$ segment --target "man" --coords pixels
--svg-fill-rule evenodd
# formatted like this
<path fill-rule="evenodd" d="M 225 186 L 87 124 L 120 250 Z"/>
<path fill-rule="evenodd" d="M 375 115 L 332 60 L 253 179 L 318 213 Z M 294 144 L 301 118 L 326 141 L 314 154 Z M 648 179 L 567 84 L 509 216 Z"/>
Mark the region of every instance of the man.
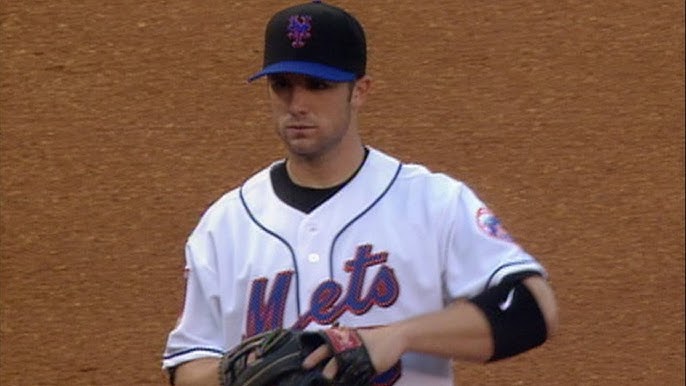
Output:
<path fill-rule="evenodd" d="M 274 15 L 266 26 L 264 68 L 249 80 L 266 77 L 276 132 L 287 148 L 287 159 L 277 161 L 219 199 L 206 212 L 186 243 L 187 283 L 184 313 L 169 336 L 163 363 L 176 385 L 218 385 L 218 363 L 225 352 L 246 338 L 280 327 L 311 330 L 325 329 L 336 323 L 358 329 L 377 375 L 374 385 L 453 385 L 451 359 L 479 362 L 494 361 L 520 354 L 541 344 L 557 330 L 557 306 L 543 266 L 512 240 L 494 214 L 465 184 L 417 165 L 405 164 L 363 143 L 358 130 L 358 114 L 373 84 L 366 72 L 366 44 L 363 29 L 353 16 L 334 6 L 315 2 L 287 8 Z M 335 376 L 338 367 L 327 347 L 322 345 L 306 358 L 302 367 L 309 370 L 320 364 L 327 379 Z"/>

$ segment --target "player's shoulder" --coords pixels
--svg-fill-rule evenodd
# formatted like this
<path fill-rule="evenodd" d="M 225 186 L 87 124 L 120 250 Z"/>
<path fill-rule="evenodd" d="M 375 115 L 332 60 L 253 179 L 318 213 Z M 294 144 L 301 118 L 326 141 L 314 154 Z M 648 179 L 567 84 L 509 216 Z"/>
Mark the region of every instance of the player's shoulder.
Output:
<path fill-rule="evenodd" d="M 259 195 L 263 193 L 265 189 L 270 188 L 269 171 L 274 164 L 274 162 L 267 167 L 260 170 L 249 177 L 241 184 L 226 192 L 210 204 L 202 215 L 201 219 L 199 223 L 199 227 L 206 227 L 223 220 L 228 217 L 233 217 L 238 213 L 243 212 L 243 200 L 245 196 Z"/>
<path fill-rule="evenodd" d="M 403 163 L 402 169 L 398 177 L 400 183 L 403 183 L 432 190 L 459 190 L 465 185 L 462 181 L 448 174 L 431 170 L 428 166 L 417 163 Z"/>
<path fill-rule="evenodd" d="M 396 197 L 403 197 L 421 202 L 431 203 L 431 207 L 445 207 L 460 196 L 462 189 L 466 186 L 463 182 L 448 174 L 431 170 L 428 166 L 414 162 L 407 162 L 398 158 L 377 151 L 381 156 L 395 162 L 387 162 L 389 165 L 395 163 L 400 166 L 393 182 L 393 187 Z"/>
<path fill-rule="evenodd" d="M 279 160 L 273 162 L 269 165 L 251 175 L 238 186 L 227 192 L 215 202 L 215 206 L 229 206 L 238 204 L 243 196 L 255 194 L 262 194 L 267 189 L 271 189 L 270 171 L 274 165 L 284 160 Z"/>

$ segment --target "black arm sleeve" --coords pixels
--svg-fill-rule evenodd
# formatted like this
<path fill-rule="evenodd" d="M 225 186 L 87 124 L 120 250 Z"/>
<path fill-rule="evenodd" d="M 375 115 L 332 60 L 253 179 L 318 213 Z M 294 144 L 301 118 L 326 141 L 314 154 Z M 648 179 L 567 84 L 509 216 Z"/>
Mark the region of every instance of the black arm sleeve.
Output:
<path fill-rule="evenodd" d="M 544 317 L 535 299 L 529 290 L 522 282 L 525 278 L 541 274 L 532 270 L 507 276 L 497 285 L 486 290 L 469 300 L 482 310 L 490 324 L 494 348 L 494 352 L 489 361 L 495 361 L 514 356 L 540 345 L 547 339 L 547 329 Z"/>

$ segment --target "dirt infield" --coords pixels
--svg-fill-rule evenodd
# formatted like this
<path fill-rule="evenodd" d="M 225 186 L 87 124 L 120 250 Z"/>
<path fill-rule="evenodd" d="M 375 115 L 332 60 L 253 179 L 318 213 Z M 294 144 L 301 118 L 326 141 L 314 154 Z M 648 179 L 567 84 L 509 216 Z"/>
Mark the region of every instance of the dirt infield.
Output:
<path fill-rule="evenodd" d="M 342 0 L 336 3 L 356 13 L 368 30 L 370 68 L 377 84 L 360 122 L 367 142 L 408 162 L 420 162 L 465 181 L 495 210 L 519 242 L 546 264 L 561 307 L 562 329 L 550 344 L 514 359 L 487 366 L 456 363 L 459 385 L 684 385 L 684 3 L 676 0 L 556 1 L 441 2 Z M 248 85 L 244 79 L 261 65 L 262 26 L 272 12 L 292 3 L 281 1 L 58 1 L 2 2 L 0 13 L 0 226 L 0 385 L 164 385 L 160 363 L 166 335 L 174 323 L 182 297 L 183 243 L 208 203 L 283 153 L 268 123 L 264 84 Z"/>

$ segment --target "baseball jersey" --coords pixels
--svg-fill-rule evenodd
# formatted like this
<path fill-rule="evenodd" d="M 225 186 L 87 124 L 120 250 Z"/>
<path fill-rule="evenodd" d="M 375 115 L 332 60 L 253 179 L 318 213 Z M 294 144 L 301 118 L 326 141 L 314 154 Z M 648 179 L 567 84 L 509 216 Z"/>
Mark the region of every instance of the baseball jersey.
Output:
<path fill-rule="evenodd" d="M 521 271 L 537 271 L 545 275 L 542 265 L 513 241 L 497 218 L 467 185 L 444 174 L 432 173 L 422 165 L 406 164 L 373 148 L 368 148 L 369 154 L 357 174 L 334 195 L 309 213 L 304 213 L 280 201 L 274 191 L 268 167 L 248 179 L 242 186 L 227 193 L 209 207 L 187 240 L 186 247 L 187 284 L 184 308 L 176 327 L 169 335 L 162 365 L 167 368 L 201 357 L 218 357 L 245 338 L 275 328 L 320 329 L 337 322 L 344 326 L 357 327 L 379 326 L 442 309 L 457 298 L 471 297 L 496 284 L 506 275 Z M 450 359 L 408 352 L 396 367 L 377 377 L 376 385 L 454 385 Z"/>

